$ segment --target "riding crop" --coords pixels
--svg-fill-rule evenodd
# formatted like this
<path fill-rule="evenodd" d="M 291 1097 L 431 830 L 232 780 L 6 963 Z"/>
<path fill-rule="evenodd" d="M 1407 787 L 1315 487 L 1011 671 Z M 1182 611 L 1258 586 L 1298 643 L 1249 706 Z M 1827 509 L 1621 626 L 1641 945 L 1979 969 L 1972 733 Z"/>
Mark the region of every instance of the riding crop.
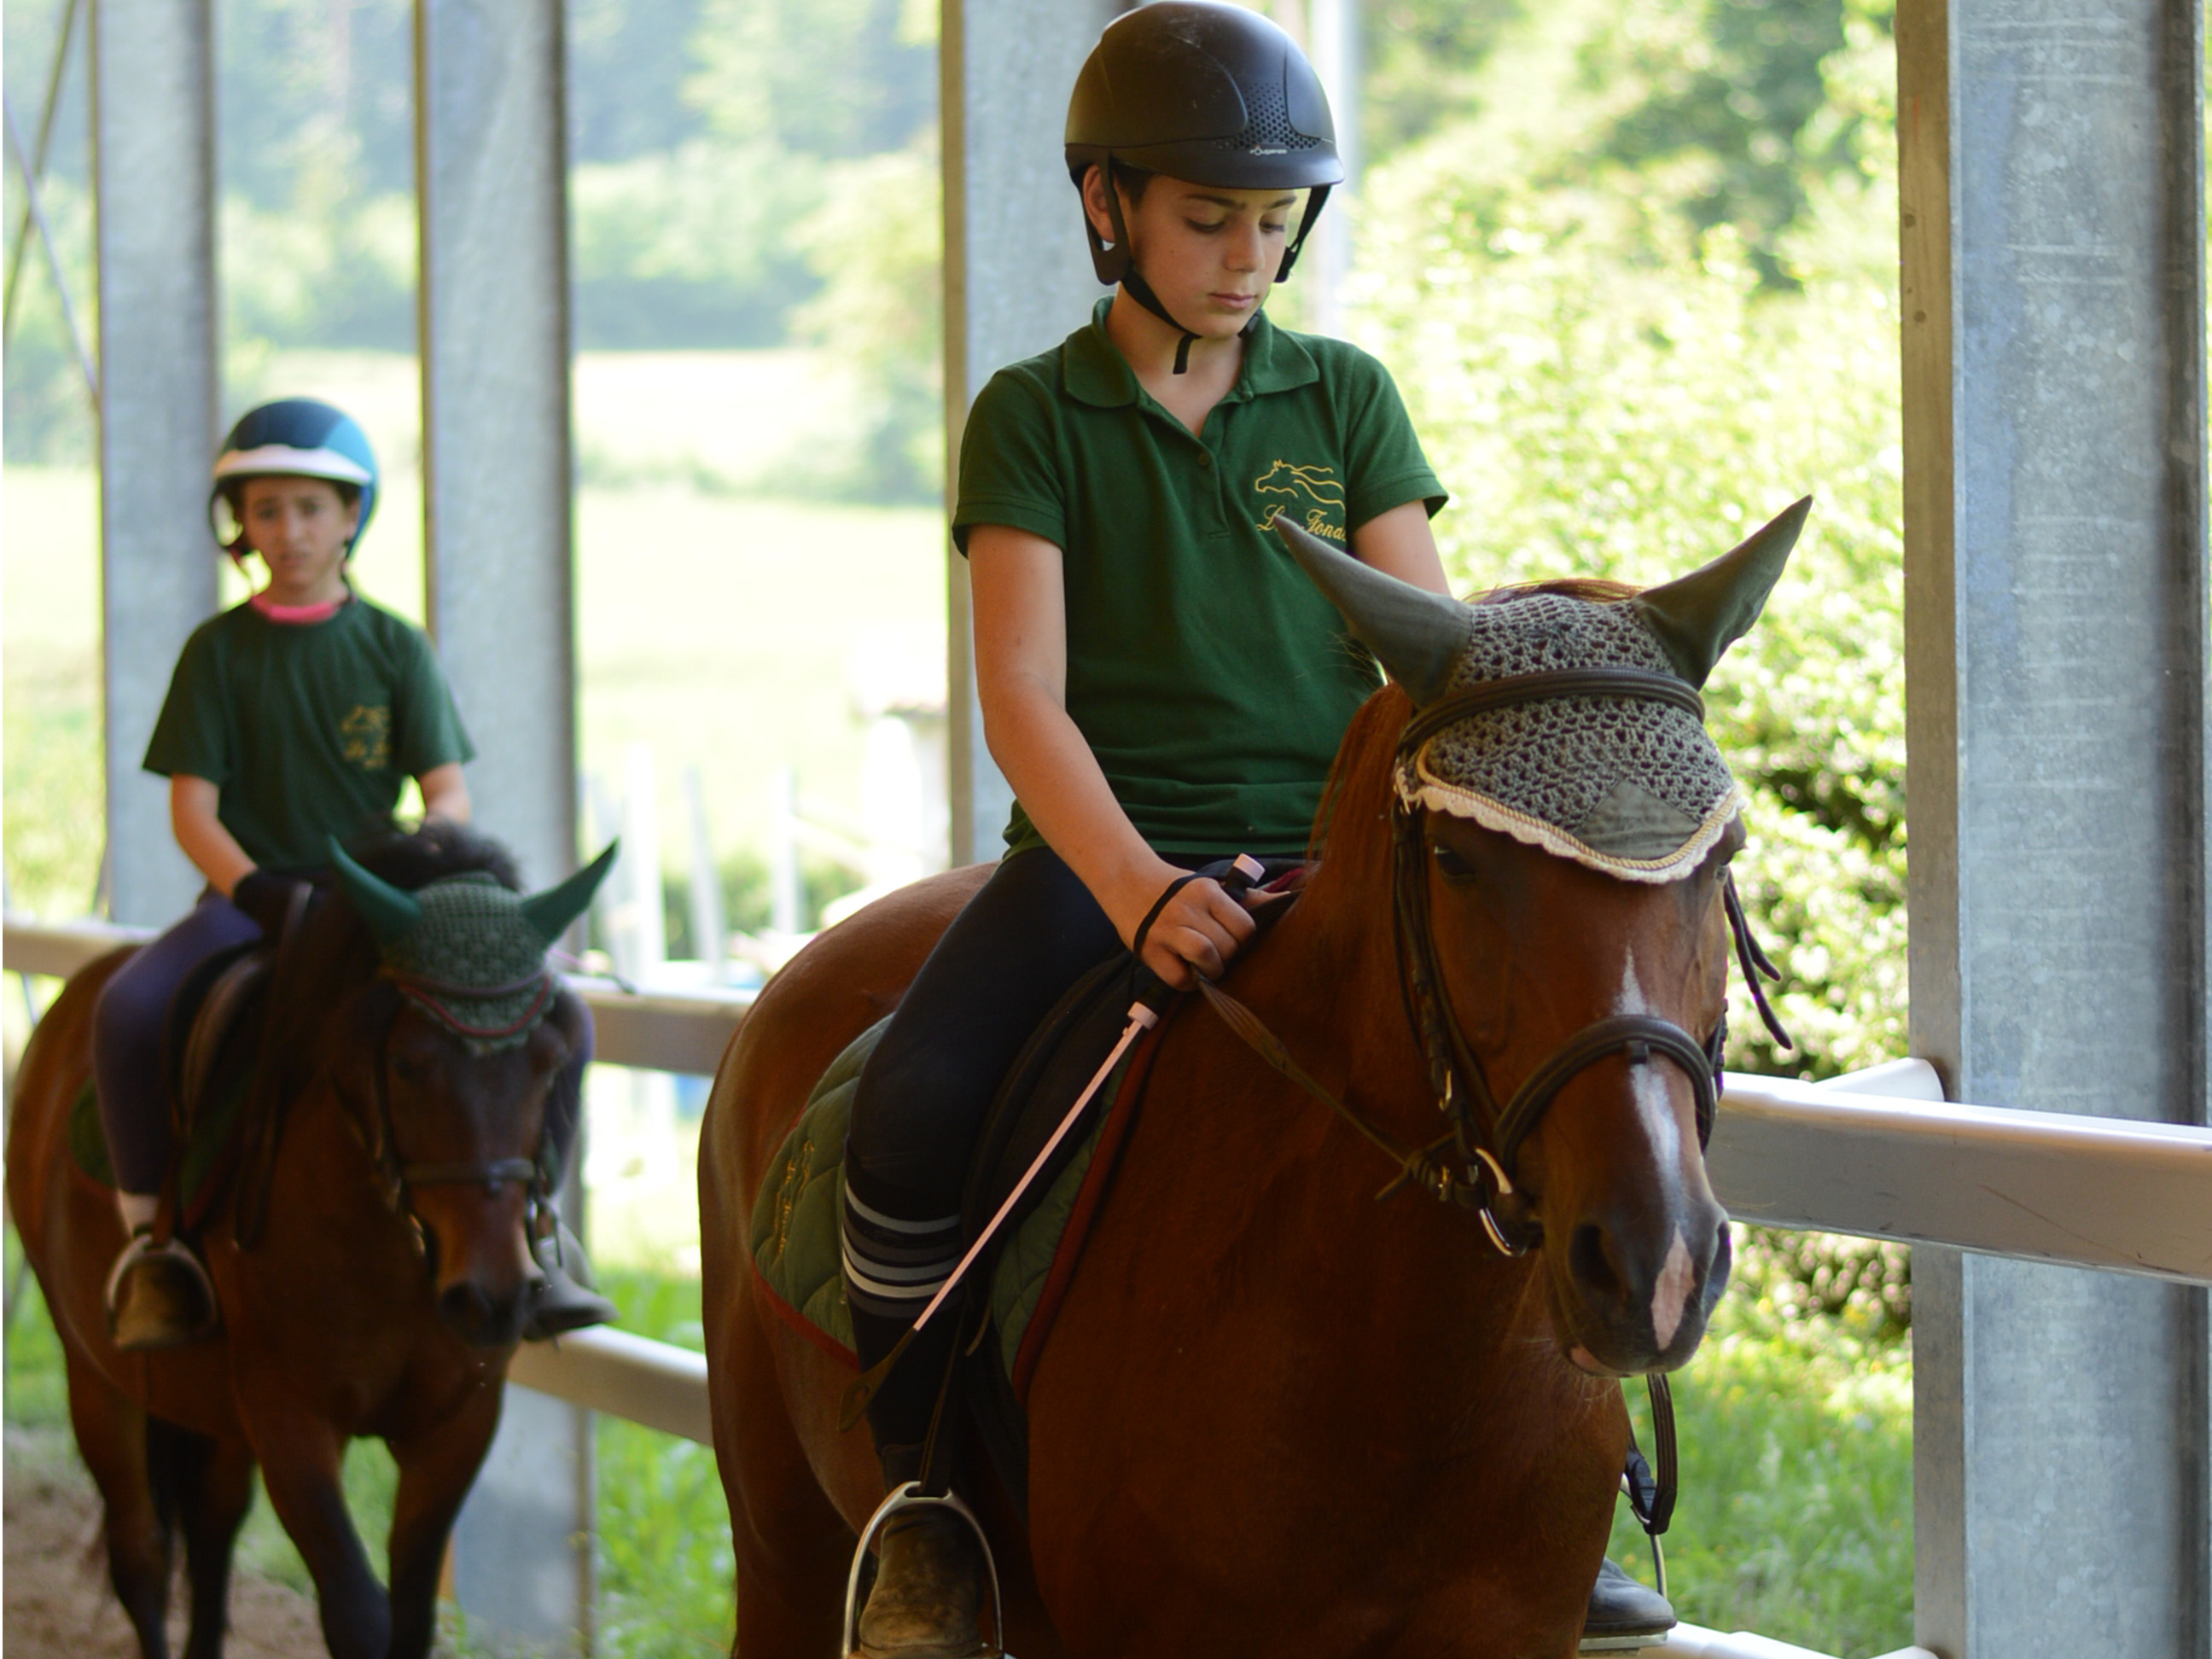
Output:
<path fill-rule="evenodd" d="M 1132 1003 L 1121 1036 L 1050 1136 L 920 1315 L 884 1358 L 852 1383 L 844 1398 L 841 1427 L 848 1430 L 857 1423 L 873 1395 L 919 1333 L 964 1279 L 969 1269 L 995 1236 L 1138 1038 L 1157 1024 L 1160 1012 L 1177 993 L 1139 964 L 1140 989 Z M 1266 872 L 1259 861 L 1248 854 L 1239 854 L 1218 883 L 1232 898 L 1249 890 Z M 1145 929 L 1139 929 L 1139 948 Z"/>

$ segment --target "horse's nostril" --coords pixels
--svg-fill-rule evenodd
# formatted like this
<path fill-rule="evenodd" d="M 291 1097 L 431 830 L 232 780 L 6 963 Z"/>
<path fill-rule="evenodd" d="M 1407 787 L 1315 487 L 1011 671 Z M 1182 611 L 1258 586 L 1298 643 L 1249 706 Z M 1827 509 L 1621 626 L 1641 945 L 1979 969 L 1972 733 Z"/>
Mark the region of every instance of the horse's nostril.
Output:
<path fill-rule="evenodd" d="M 1615 1300 L 1623 1293 L 1622 1281 L 1613 1265 L 1607 1246 L 1605 1231 L 1595 1223 L 1585 1223 L 1574 1229 L 1569 1246 L 1569 1267 L 1573 1279 L 1594 1299 Z"/>
<path fill-rule="evenodd" d="M 489 1323 L 492 1311 L 489 1299 L 477 1285 L 462 1280 L 447 1287 L 441 1294 L 438 1302 L 439 1315 L 448 1328 L 465 1338 L 472 1337 Z"/>

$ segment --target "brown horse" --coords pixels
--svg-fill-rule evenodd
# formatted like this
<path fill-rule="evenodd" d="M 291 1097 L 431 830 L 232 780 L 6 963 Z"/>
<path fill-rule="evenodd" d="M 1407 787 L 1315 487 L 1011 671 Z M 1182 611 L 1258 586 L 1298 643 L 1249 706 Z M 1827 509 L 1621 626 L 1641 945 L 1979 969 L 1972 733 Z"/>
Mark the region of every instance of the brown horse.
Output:
<path fill-rule="evenodd" d="M 68 1117 L 91 1069 L 91 1015 L 97 994 L 128 953 L 113 954 L 74 975 L 38 1027 L 23 1060 L 8 1151 L 8 1200 L 64 1346 L 76 1442 L 102 1495 L 111 1580 L 148 1659 L 162 1659 L 173 1535 L 181 1526 L 191 1592 L 187 1659 L 213 1659 L 222 1650 L 230 1554 L 258 1463 L 274 1507 L 314 1578 L 328 1650 L 343 1659 L 426 1655 L 434 1635 L 434 1596 L 449 1529 L 496 1428 L 507 1362 L 542 1277 L 525 1240 L 549 1089 L 588 1030 L 580 1003 L 549 979 L 544 1016 L 504 1047 L 465 1040 L 394 972 L 386 945 L 433 883 L 491 884 L 537 927 L 538 951 L 587 902 L 605 863 L 533 899 L 521 899 L 507 856 L 489 841 L 439 824 L 364 856 L 374 873 L 313 911 L 278 961 L 258 1066 L 257 1098 L 276 1114 L 265 1183 L 241 1180 L 240 1192 L 265 1191 L 257 1228 L 225 1203 L 200 1241 L 224 1322 L 221 1337 L 161 1352 L 119 1352 L 108 1338 L 102 1277 L 124 1243 L 112 1194 L 81 1173 L 69 1149 Z M 379 1583 L 344 1505 L 339 1472 L 349 1440 L 374 1434 L 386 1442 L 400 1471 L 389 1544 L 390 1594 Z"/>
<path fill-rule="evenodd" d="M 1361 586 L 1388 580 L 1331 568 L 1322 580 L 1395 678 L 1358 715 L 1340 750 L 1310 879 L 1288 914 L 1233 967 L 1227 987 L 1285 1042 L 1307 1074 L 1411 1158 L 1419 1179 L 1376 1203 L 1392 1164 L 1194 999 L 1167 1028 L 1144 1105 L 1027 1395 L 1030 1456 L 1026 1528 L 1005 1492 L 975 1481 L 1006 1591 L 1006 1647 L 1024 1659 L 1218 1652 L 1559 1659 L 1573 1651 L 1605 1546 L 1629 1437 L 1618 1376 L 1684 1364 L 1727 1277 L 1727 1232 L 1700 1157 L 1731 944 L 1724 868 L 1741 840 L 1732 787 L 1674 863 L 1638 854 L 1630 878 L 1424 801 L 1425 733 L 1501 702 L 1574 695 L 1536 672 L 1507 700 L 1471 660 L 1474 608 Z M 850 1372 L 766 1309 L 748 1260 L 749 1213 L 765 1169 L 827 1062 L 890 1006 L 983 872 L 937 877 L 878 902 L 810 946 L 766 989 L 722 1064 L 700 1152 L 706 1331 L 717 1449 L 733 1522 L 741 1659 L 833 1654 L 853 1539 L 883 1494 L 867 1436 L 836 1427 Z M 1598 695 L 1677 703 L 1756 615 L 1802 518 L 1802 506 L 1713 567 L 1634 600 L 1681 678 L 1617 665 Z M 1492 1248 L 1481 1216 L 1522 1255 Z"/>

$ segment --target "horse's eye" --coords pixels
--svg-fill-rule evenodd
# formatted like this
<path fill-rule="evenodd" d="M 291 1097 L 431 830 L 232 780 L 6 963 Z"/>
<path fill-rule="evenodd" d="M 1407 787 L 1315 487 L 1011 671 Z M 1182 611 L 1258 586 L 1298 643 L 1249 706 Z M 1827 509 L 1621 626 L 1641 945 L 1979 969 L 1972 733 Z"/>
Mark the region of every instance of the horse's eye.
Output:
<path fill-rule="evenodd" d="M 1449 881 L 1473 881 L 1477 872 L 1460 854 L 1448 846 L 1439 843 L 1433 846 L 1433 854 L 1437 866 Z"/>

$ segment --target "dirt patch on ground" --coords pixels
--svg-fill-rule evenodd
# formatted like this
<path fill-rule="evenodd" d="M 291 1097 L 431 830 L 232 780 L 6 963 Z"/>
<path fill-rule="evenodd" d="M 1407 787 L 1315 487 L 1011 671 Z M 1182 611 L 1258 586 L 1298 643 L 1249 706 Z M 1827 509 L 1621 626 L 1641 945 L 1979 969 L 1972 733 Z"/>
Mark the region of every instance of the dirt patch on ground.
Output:
<path fill-rule="evenodd" d="M 4 1576 L 0 1577 L 0 1641 L 9 1659 L 137 1659 L 137 1644 L 106 1581 L 105 1554 L 100 1540 L 100 1504 L 88 1477 L 65 1443 L 49 1434 L 26 1434 L 11 1427 L 6 1436 L 0 1543 L 4 1545 Z M 325 1651 L 313 1603 L 288 1587 L 240 1571 L 234 1575 L 229 1601 L 231 1635 L 225 1651 L 234 1659 L 297 1659 Z M 182 1648 L 185 1589 L 180 1573 L 171 1602 L 172 1643 Z"/>

